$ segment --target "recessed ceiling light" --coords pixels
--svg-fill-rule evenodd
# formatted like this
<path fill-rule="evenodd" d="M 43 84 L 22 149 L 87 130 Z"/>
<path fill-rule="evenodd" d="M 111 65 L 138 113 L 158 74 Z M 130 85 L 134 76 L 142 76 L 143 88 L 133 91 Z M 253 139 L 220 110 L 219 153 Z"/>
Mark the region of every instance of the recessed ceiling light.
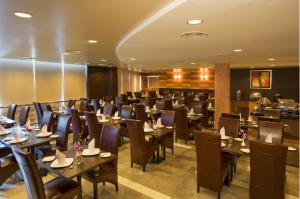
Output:
<path fill-rule="evenodd" d="M 194 65 L 197 63 L 192 62 L 189 64 Z"/>
<path fill-rule="evenodd" d="M 271 68 L 273 66 L 277 66 L 275 64 L 271 64 Z"/>
<path fill-rule="evenodd" d="M 72 53 L 77 54 L 81 53 L 81 51 L 79 50 L 67 50 L 63 53 L 66 55 L 68 55 Z"/>
<path fill-rule="evenodd" d="M 88 40 L 88 43 L 95 44 L 93 43 L 98 43 L 98 41 L 96 40 Z"/>
<path fill-rule="evenodd" d="M 102 66 L 105 66 L 107 64 L 100 63 L 96 65 Z"/>
<path fill-rule="evenodd" d="M 15 12 L 14 15 L 18 17 L 25 18 L 30 18 L 33 16 L 29 14 L 28 13 L 20 12 Z"/>
<path fill-rule="evenodd" d="M 184 39 L 193 38 L 203 38 L 207 37 L 207 34 L 203 32 L 193 31 L 191 32 L 186 32 L 181 34 L 180 37 Z"/>
<path fill-rule="evenodd" d="M 197 19 L 194 19 L 187 21 L 187 24 L 192 25 L 197 25 L 203 23 L 203 20 Z"/>
<path fill-rule="evenodd" d="M 71 53 L 68 52 L 64 52 L 64 55 L 69 55 Z"/>
<path fill-rule="evenodd" d="M 270 58 L 267 60 L 272 61 L 277 60 L 274 58 Z"/>
<path fill-rule="evenodd" d="M 101 59 L 100 61 L 104 62 L 108 61 L 106 59 Z"/>
<path fill-rule="evenodd" d="M 135 61 L 137 59 L 134 58 L 130 58 L 130 61 Z"/>
<path fill-rule="evenodd" d="M 232 51 L 237 52 L 242 52 L 242 49 L 235 49 Z"/>
<path fill-rule="evenodd" d="M 252 65 L 250 68 L 254 68 Z"/>

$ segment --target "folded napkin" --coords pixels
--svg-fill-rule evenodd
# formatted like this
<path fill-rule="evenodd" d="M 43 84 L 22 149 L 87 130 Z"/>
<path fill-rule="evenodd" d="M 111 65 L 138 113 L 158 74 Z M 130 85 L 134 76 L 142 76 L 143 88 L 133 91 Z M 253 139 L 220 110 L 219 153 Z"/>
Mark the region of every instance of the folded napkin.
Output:
<path fill-rule="evenodd" d="M 157 126 L 161 126 L 162 124 L 161 123 L 161 119 L 160 116 L 157 120 Z"/>
<path fill-rule="evenodd" d="M 193 114 L 194 114 L 194 110 L 195 109 L 191 108 L 190 113 Z"/>
<path fill-rule="evenodd" d="M 56 150 L 56 154 L 55 154 L 57 161 L 58 159 L 58 164 L 60 164 L 60 165 L 65 163 L 65 155 L 58 150 Z"/>
<path fill-rule="evenodd" d="M 46 124 L 44 125 L 43 126 L 41 130 L 41 133 L 40 134 L 44 135 L 48 133 L 47 129 L 47 125 Z"/>
<path fill-rule="evenodd" d="M 178 100 L 176 100 L 174 105 L 179 105 Z"/>
<path fill-rule="evenodd" d="M 154 104 L 153 109 L 156 110 L 156 105 L 155 106 Z"/>
<path fill-rule="evenodd" d="M 248 122 L 249 120 L 250 122 L 254 120 L 253 119 L 252 116 L 249 116 L 248 118 Z"/>
<path fill-rule="evenodd" d="M 196 101 L 198 101 L 199 100 L 197 96 L 193 99 Z"/>
<path fill-rule="evenodd" d="M 111 101 L 111 104 L 113 104 L 113 101 Z"/>
<path fill-rule="evenodd" d="M 114 118 L 118 118 L 119 117 L 118 114 L 119 114 L 117 110 L 114 115 Z"/>
<path fill-rule="evenodd" d="M 14 131 L 14 139 L 17 140 L 15 141 L 20 140 L 20 133 L 18 131 Z"/>
<path fill-rule="evenodd" d="M 265 137 L 265 142 L 268 143 L 272 143 L 272 134 L 268 134 L 266 138 Z"/>
<path fill-rule="evenodd" d="M 28 119 L 25 124 L 25 127 L 28 129 L 32 128 L 31 127 L 31 123 L 30 119 Z"/>
<path fill-rule="evenodd" d="M 88 149 L 90 152 L 95 150 L 95 139 L 92 139 L 88 144 Z"/>
<path fill-rule="evenodd" d="M 101 109 L 98 109 L 96 115 L 101 115 Z"/>
<path fill-rule="evenodd" d="M 246 145 L 244 141 L 244 138 L 241 143 L 241 146 L 243 147 L 247 146 Z"/>
<path fill-rule="evenodd" d="M 225 132 L 225 128 L 223 126 L 220 130 L 220 132 L 221 138 L 225 138 L 226 136 Z"/>
<path fill-rule="evenodd" d="M 74 109 L 75 108 L 74 104 L 71 108 L 72 109 Z"/>
<path fill-rule="evenodd" d="M 6 130 L 1 124 L 0 127 L 0 132 L 5 132 Z"/>
<path fill-rule="evenodd" d="M 146 110 L 150 110 L 150 107 L 148 106 L 146 106 Z"/>
<path fill-rule="evenodd" d="M 149 130 L 150 129 L 150 125 L 146 122 L 144 124 L 144 130 Z"/>
<path fill-rule="evenodd" d="M 212 108 L 212 103 L 209 103 L 208 106 L 208 108 Z"/>
<path fill-rule="evenodd" d="M 103 105 L 103 100 L 101 98 L 99 101 L 100 105 Z"/>

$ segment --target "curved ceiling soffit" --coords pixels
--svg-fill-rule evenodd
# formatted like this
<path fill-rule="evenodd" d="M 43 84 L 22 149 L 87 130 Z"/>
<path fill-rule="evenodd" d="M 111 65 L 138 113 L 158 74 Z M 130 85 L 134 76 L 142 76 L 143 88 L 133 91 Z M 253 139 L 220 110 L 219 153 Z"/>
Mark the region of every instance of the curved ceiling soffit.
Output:
<path fill-rule="evenodd" d="M 120 62 L 123 63 L 122 59 L 121 61 L 119 54 L 118 53 L 120 48 L 124 45 L 125 45 L 128 40 L 154 22 L 167 13 L 186 2 L 188 0 L 176 0 L 174 1 L 163 8 L 150 17 L 148 18 L 123 37 L 118 44 L 116 48 L 116 54 Z M 125 65 L 126 63 L 126 61 L 124 61 Z"/>

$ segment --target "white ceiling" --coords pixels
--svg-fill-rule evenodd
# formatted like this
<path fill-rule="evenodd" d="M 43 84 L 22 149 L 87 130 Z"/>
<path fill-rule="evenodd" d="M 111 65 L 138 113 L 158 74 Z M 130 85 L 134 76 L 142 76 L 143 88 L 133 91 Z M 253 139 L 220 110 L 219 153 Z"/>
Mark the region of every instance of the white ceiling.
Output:
<path fill-rule="evenodd" d="M 82 64 L 89 63 L 92 65 L 99 64 L 101 59 L 106 59 L 108 65 L 116 65 L 118 62 L 115 52 L 116 46 L 123 36 L 144 20 L 173 0 L 149 0 L 145 1 L 137 0 L 25 0 L 0 0 L 0 58 L 4 58 L 19 59 L 23 57 L 35 57 L 41 61 L 62 62 L 62 53 L 66 50 L 80 50 L 82 53 L 65 56 L 64 61 L 67 63 L 78 63 Z M 30 19 L 25 19 L 14 16 L 15 11 L 30 13 L 33 17 Z M 87 44 L 88 39 L 95 39 L 100 42 L 96 44 Z"/>
<path fill-rule="evenodd" d="M 299 65 L 299 0 L 204 0 L 181 0 L 182 4 L 172 8 L 167 13 L 159 12 L 155 14 L 152 22 L 148 21 L 137 28 L 120 42 L 117 49 L 117 56 L 122 62 L 145 69 L 157 69 L 178 66 L 193 67 L 201 65 L 206 66 L 210 66 L 216 63 L 230 63 L 232 67 L 269 66 L 273 65 L 280 66 L 294 66 Z M 209 34 L 206 38 L 198 39 L 184 39 L 180 38 L 180 34 L 188 31 L 200 31 Z M 193 26 L 186 23 L 189 19 L 201 19 L 205 21 L 202 24 Z M 234 53 L 233 49 L 242 49 L 242 53 Z M 269 61 L 268 58 L 275 58 L 275 61 Z M 137 59 L 134 61 L 129 61 L 133 57 Z M 196 65 L 191 65 L 190 62 L 196 62 Z"/>

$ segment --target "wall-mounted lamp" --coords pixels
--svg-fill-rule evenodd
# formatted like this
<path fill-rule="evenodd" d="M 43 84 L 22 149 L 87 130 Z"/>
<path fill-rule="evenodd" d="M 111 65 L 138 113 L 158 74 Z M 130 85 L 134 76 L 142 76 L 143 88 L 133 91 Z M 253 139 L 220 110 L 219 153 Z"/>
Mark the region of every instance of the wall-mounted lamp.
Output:
<path fill-rule="evenodd" d="M 199 75 L 200 79 L 201 80 L 208 80 L 208 68 L 200 68 L 200 77 Z"/>

